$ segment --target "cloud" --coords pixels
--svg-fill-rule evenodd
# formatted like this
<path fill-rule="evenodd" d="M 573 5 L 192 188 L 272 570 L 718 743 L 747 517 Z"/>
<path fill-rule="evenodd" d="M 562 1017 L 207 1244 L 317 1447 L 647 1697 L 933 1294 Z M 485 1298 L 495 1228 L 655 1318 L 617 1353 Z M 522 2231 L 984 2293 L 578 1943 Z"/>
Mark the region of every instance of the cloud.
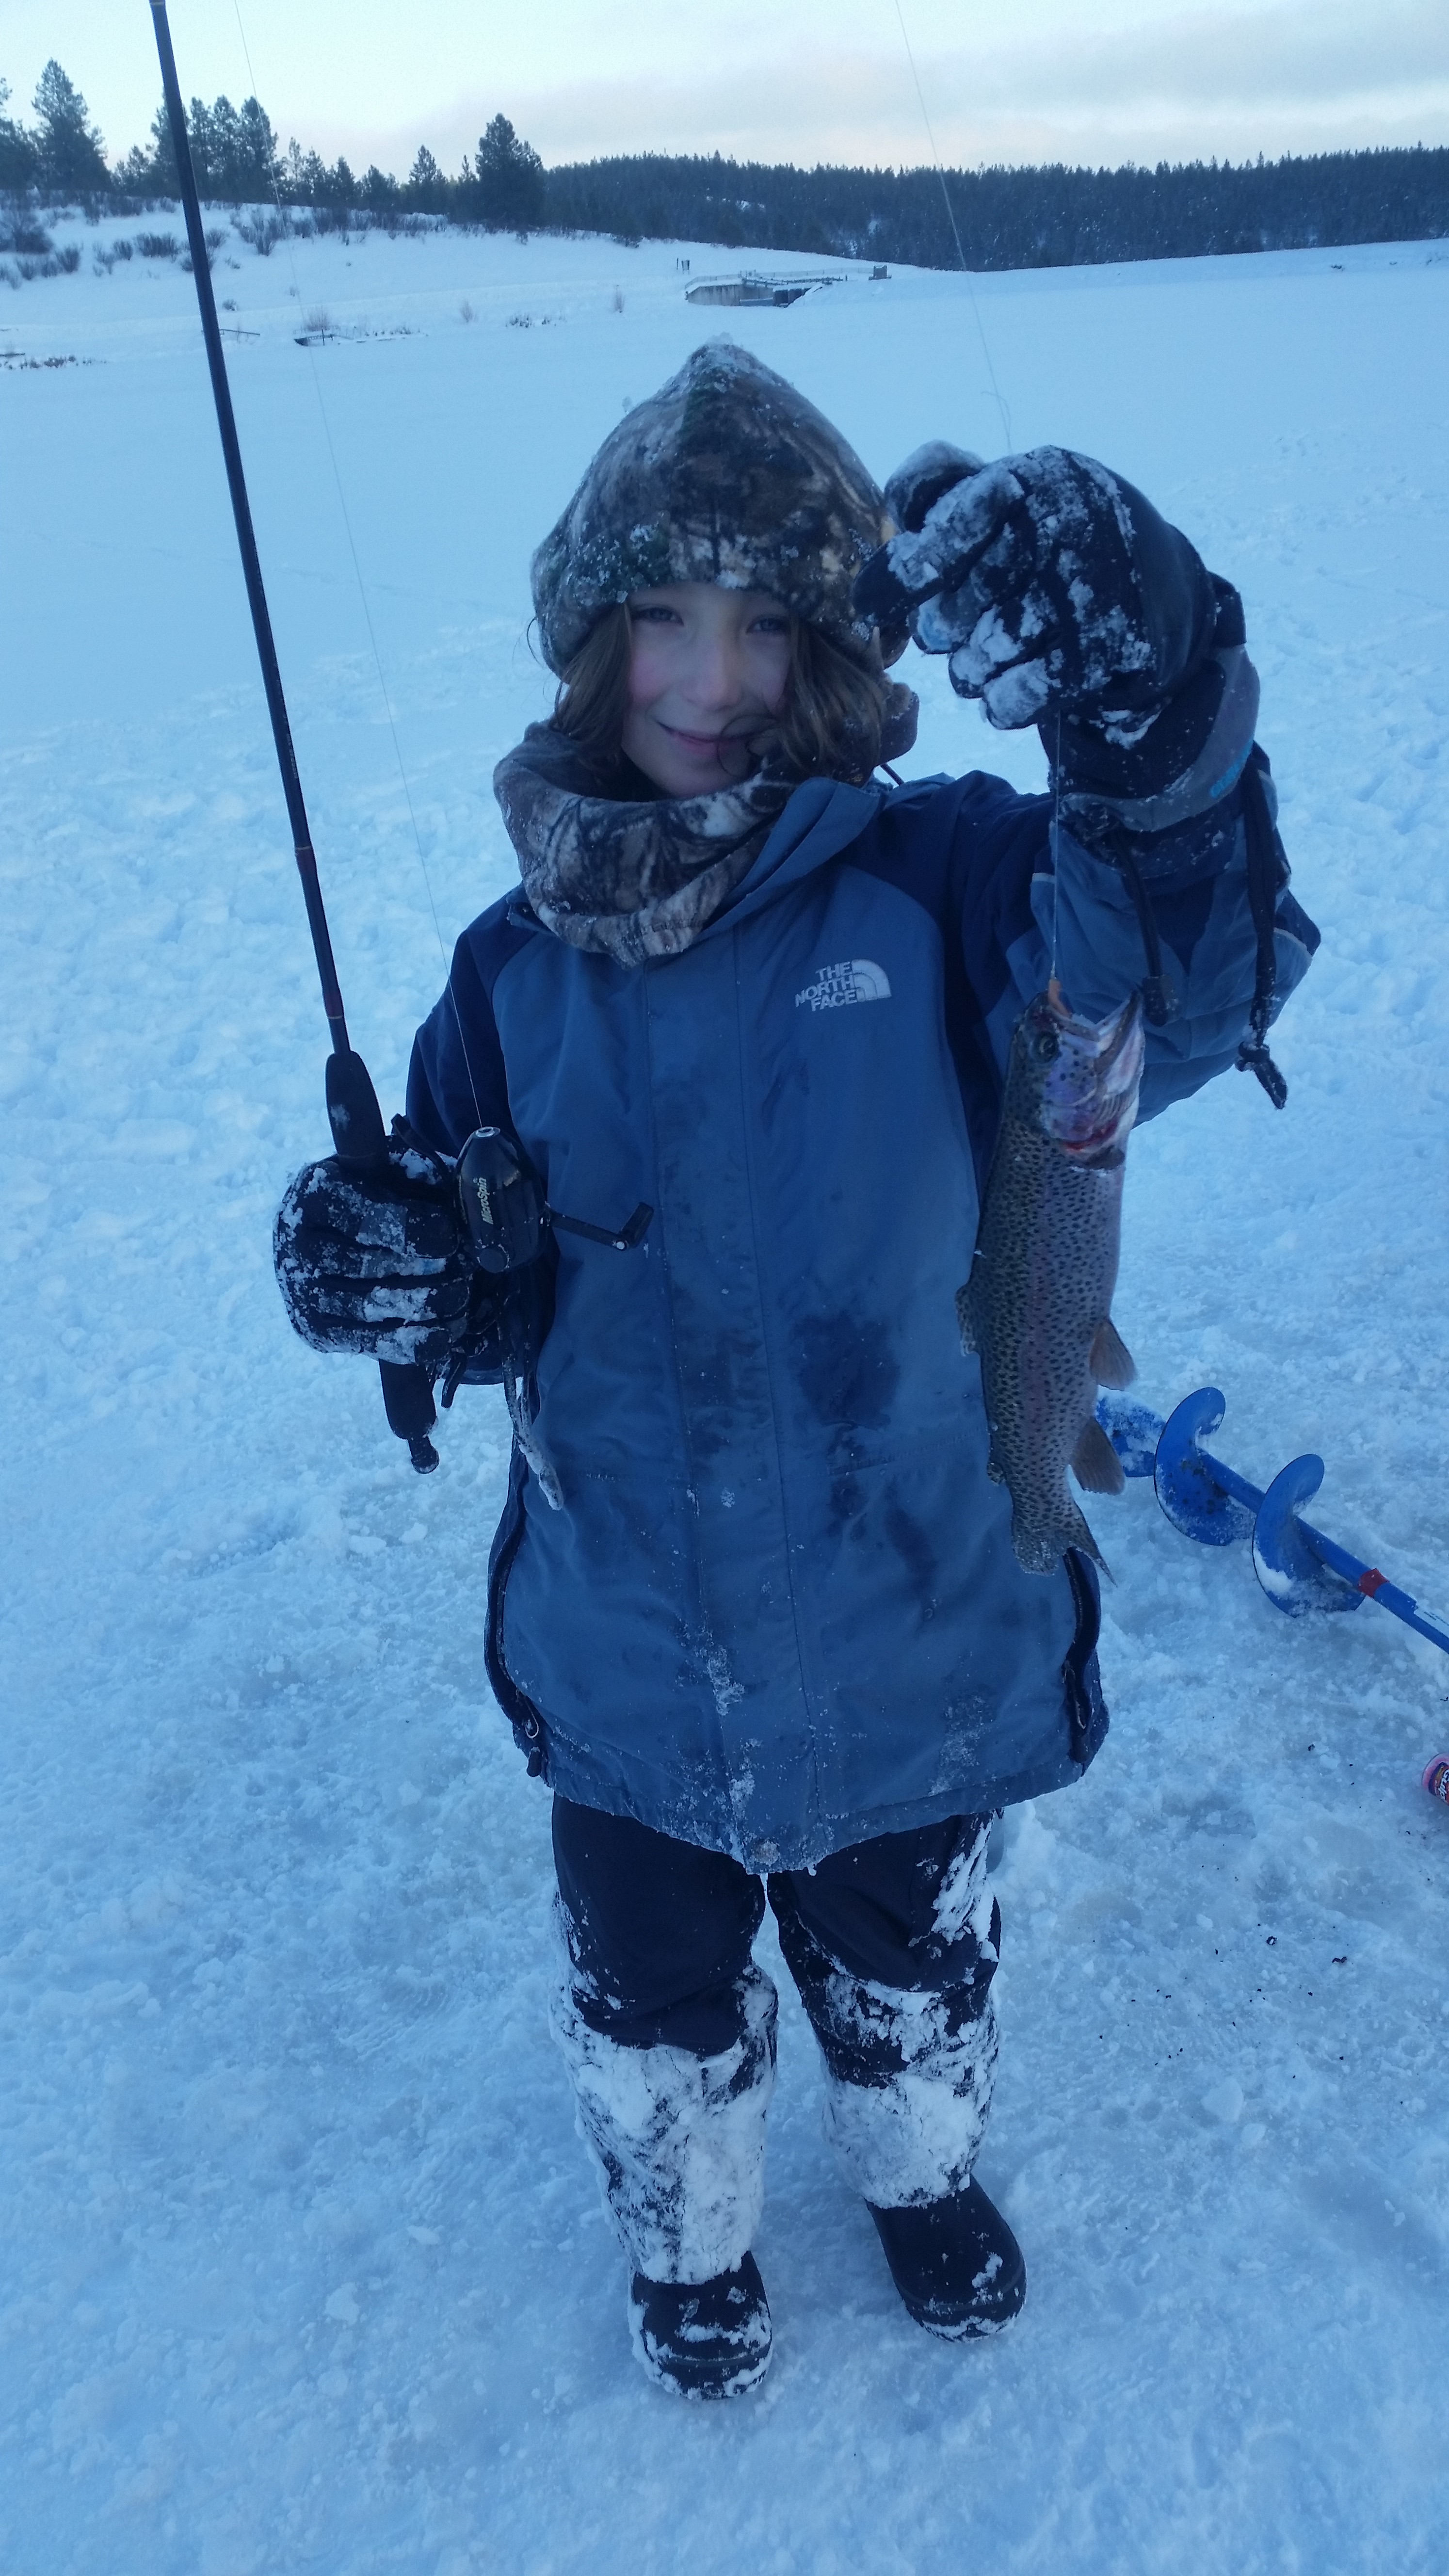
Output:
<path fill-rule="evenodd" d="M 1359 0 L 1295 0 L 1283 8 L 1182 9 L 1116 26 L 1070 19 L 949 46 L 917 43 L 917 65 L 941 156 L 956 164 L 1050 159 L 1101 161 L 1332 149 L 1372 143 L 1449 140 L 1449 12 L 1420 0 L 1386 0 L 1371 17 Z M 514 81 L 506 110 L 551 163 L 616 152 L 714 152 L 742 158 L 922 164 L 931 155 L 903 46 L 810 42 L 797 11 L 785 42 L 764 23 L 749 30 L 759 53 L 709 48 L 707 63 L 685 72 L 633 64 L 604 76 Z M 422 138 L 452 167 L 499 103 L 493 93 L 368 140 L 366 153 L 402 169 Z"/>
<path fill-rule="evenodd" d="M 552 162 L 614 151 L 714 151 L 750 158 L 921 164 L 930 154 L 892 0 L 573 0 L 531 0 L 507 10 L 468 0 L 423 0 L 401 19 L 393 0 L 247 0 L 245 15 L 258 89 L 285 138 L 403 172 L 424 140 L 452 169 L 500 107 Z M 1266 153 L 1449 138 L 1449 11 L 1442 0 L 991 0 L 901 0 L 942 155 L 958 163 L 1052 159 L 1094 162 Z M 58 27 L 56 0 L 8 0 L 6 68 L 23 114 L 43 61 L 57 46 L 115 150 L 144 135 L 157 99 L 156 67 L 145 29 L 113 0 L 65 0 Z M 252 79 L 231 9 L 201 9 L 176 28 L 185 94 L 241 96 Z"/>
<path fill-rule="evenodd" d="M 1422 0 L 1389 0 L 1371 13 L 1355 0 L 1314 0 L 1314 5 L 1231 12 L 1195 8 L 1128 29 L 1079 28 L 1063 34 L 1048 47 L 1032 37 L 980 54 L 938 55 L 922 68 L 923 87 L 933 73 L 942 101 L 1013 110 L 1056 110 L 1075 117 L 1107 107 L 1119 118 L 1127 110 L 1289 107 L 1300 109 L 1449 85 L 1449 13 Z"/>

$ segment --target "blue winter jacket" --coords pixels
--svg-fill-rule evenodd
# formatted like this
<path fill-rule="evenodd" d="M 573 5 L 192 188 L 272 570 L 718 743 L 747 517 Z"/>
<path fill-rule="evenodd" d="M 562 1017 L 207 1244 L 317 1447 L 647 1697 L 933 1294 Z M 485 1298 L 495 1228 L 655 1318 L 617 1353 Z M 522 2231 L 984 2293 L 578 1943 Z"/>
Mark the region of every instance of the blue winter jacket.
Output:
<path fill-rule="evenodd" d="M 533 1760 L 562 1794 L 766 1868 L 799 1867 L 857 1840 L 1049 1791 L 1079 1776 L 1107 1729 L 1096 1673 L 1096 1580 L 1075 1556 L 1049 1579 L 1022 1571 L 1011 1548 L 1009 1498 L 989 1479 L 979 1364 L 960 1350 L 953 1296 L 969 1268 L 1010 1034 L 1021 1005 L 1047 981 L 1053 913 L 1058 972 L 1075 1009 L 1100 1017 L 1142 980 L 1142 932 L 1120 875 L 1059 831 L 1053 866 L 1050 802 L 978 773 L 891 788 L 810 781 L 797 789 L 736 896 L 684 955 L 631 968 L 569 947 L 539 925 L 519 891 L 484 912 L 457 944 L 450 988 L 417 1036 L 408 1114 L 449 1153 L 481 1122 L 512 1131 L 562 1210 L 610 1227 L 645 1200 L 656 1216 L 638 1251 L 558 1236 L 555 1317 L 538 1361 L 538 1440 L 561 1480 L 562 1509 L 550 1509 L 518 1453 L 490 1570 L 489 1679 Z M 1236 790 L 1154 878 L 1155 907 L 1181 1015 L 1151 1035 L 1141 1114 L 1150 1116 L 1230 1064 L 1246 1027 L 1256 959 Z M 1318 935 L 1286 890 L 1275 912 L 1279 999 L 1302 976 Z"/>

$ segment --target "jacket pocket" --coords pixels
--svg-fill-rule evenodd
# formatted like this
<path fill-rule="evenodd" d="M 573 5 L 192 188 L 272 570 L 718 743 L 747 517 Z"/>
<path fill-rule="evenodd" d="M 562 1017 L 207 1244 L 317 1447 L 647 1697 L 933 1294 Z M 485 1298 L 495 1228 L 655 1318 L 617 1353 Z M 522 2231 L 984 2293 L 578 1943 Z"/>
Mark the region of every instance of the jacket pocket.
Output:
<path fill-rule="evenodd" d="M 510 1722 L 517 1745 L 526 1756 L 529 1776 L 547 1778 L 547 1740 L 542 1716 L 508 1673 L 503 1654 L 503 1615 L 507 1580 L 525 1528 L 524 1485 L 529 1469 L 516 1440 L 511 1457 L 508 1493 L 504 1511 L 494 1538 L 488 1566 L 484 1651 L 486 1678 L 501 1709 Z"/>

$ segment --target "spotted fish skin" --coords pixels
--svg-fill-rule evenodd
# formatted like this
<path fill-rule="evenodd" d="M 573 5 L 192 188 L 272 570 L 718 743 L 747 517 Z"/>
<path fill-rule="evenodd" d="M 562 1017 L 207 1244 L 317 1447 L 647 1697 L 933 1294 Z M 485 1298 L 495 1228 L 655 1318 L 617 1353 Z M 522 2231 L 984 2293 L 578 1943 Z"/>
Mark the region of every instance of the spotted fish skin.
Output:
<path fill-rule="evenodd" d="M 1071 1546 L 1106 1564 L 1066 1480 L 1070 1467 L 1091 1490 L 1121 1490 L 1122 1471 L 1094 1415 L 1099 1384 L 1127 1385 L 1136 1371 L 1109 1318 L 1118 1267 L 1126 1140 L 1136 1114 L 1143 1057 L 1142 1012 L 1137 995 L 1099 1024 L 1078 1018 L 1067 1009 L 1054 985 L 1027 1006 L 1012 1040 L 999 1136 L 993 1153 L 971 1273 L 956 1298 L 964 1350 L 978 1353 L 990 1440 L 989 1473 L 1011 1493 L 1014 1552 L 1027 1571 L 1050 1575 Z"/>

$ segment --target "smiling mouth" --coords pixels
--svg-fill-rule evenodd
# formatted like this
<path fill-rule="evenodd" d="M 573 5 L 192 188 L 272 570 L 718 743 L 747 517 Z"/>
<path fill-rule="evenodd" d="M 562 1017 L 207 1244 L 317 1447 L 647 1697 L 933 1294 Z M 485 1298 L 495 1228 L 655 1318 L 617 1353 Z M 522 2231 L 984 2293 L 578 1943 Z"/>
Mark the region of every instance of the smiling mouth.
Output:
<path fill-rule="evenodd" d="M 712 756 L 718 759 L 726 746 L 746 748 L 750 737 L 746 734 L 725 732 L 710 734 L 692 732 L 667 724 L 661 719 L 656 719 L 665 733 L 688 752 L 701 756 Z"/>

